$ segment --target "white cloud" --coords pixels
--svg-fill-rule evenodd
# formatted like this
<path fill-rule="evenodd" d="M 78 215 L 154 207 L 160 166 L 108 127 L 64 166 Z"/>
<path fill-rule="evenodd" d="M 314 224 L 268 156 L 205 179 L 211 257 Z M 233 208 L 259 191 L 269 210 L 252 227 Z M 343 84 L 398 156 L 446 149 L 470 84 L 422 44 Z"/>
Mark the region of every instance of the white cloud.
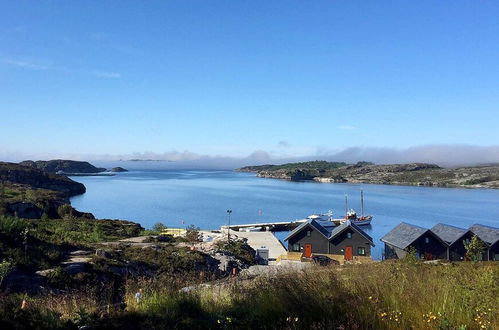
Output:
<path fill-rule="evenodd" d="M 68 73 L 73 73 L 88 74 L 92 75 L 96 77 L 104 78 L 117 79 L 122 77 L 120 73 L 110 71 L 106 71 L 92 70 L 94 71 L 69 69 L 65 67 L 59 66 L 53 64 L 48 61 L 37 60 L 29 59 L 31 60 L 17 59 L 2 59 L 0 61 L 4 63 L 9 65 L 14 66 L 21 68 L 35 70 L 45 70 L 60 71 Z"/>
<path fill-rule="evenodd" d="M 105 78 L 109 78 L 114 79 L 121 78 L 121 74 L 120 73 L 112 72 L 97 71 L 93 71 L 92 74 L 93 75 L 97 77 Z"/>
<path fill-rule="evenodd" d="M 356 130 L 357 128 L 357 127 L 350 125 L 342 125 L 338 127 L 341 130 Z"/>

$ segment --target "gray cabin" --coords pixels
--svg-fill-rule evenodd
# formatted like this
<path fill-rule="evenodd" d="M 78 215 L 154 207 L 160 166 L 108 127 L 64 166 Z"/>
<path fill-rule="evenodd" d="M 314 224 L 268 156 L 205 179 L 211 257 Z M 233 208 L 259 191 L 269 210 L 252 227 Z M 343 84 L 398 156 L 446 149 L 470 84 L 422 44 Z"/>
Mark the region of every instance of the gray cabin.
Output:
<path fill-rule="evenodd" d="M 304 257 L 310 257 L 314 254 L 324 254 L 343 255 L 346 260 L 352 260 L 354 257 L 361 256 L 371 257 L 371 246 L 374 246 L 372 238 L 356 225 L 350 221 L 346 221 L 342 224 L 337 226 L 333 223 L 329 221 L 325 221 L 310 219 L 293 230 L 289 234 L 285 239 L 288 243 L 288 252 L 301 252 Z"/>
<path fill-rule="evenodd" d="M 485 255 L 483 259 L 486 260 L 490 260 L 499 261 L 499 228 L 476 224 L 470 227 L 470 231 L 477 236 L 485 243 L 486 249 Z"/>
<path fill-rule="evenodd" d="M 448 250 L 447 259 L 453 261 L 461 261 L 466 260 L 466 254 L 465 243 L 469 243 L 475 234 L 470 230 L 465 229 L 449 225 L 439 223 L 432 228 L 430 230 L 446 242 L 448 246 Z M 481 259 L 486 260 L 487 256 L 486 251 Z"/>
<path fill-rule="evenodd" d="M 380 239 L 385 243 L 384 255 L 385 259 L 399 259 L 404 258 L 407 253 L 407 250 L 411 247 L 415 249 L 418 258 L 427 260 L 440 259 L 447 259 L 447 245 L 441 238 L 431 231 L 431 230 L 403 222 L 401 223 Z"/>

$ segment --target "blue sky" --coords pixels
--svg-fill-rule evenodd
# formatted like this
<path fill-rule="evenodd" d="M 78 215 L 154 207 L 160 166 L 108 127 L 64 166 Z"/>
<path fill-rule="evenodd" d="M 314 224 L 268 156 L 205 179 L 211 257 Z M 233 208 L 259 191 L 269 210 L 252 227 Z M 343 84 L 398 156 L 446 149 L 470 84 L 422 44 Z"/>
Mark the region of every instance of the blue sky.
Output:
<path fill-rule="evenodd" d="M 119 158 L 134 154 L 185 157 L 200 155 L 244 157 L 254 152 L 273 158 L 312 157 L 337 153 L 350 147 L 405 149 L 428 145 L 499 146 L 499 2 L 491 1 L 211 1 L 0 1 L 0 155 L 5 159 L 42 157 Z"/>

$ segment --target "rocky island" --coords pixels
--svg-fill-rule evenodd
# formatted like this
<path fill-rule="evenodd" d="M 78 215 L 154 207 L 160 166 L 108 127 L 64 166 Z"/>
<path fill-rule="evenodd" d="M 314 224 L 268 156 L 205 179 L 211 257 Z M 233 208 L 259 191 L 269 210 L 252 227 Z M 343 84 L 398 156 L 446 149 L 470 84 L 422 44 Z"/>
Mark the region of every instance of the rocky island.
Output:
<path fill-rule="evenodd" d="M 21 165 L 42 170 L 46 172 L 53 173 L 63 172 L 64 173 L 80 173 L 78 174 L 87 173 L 98 173 L 106 171 L 106 168 L 99 168 L 94 166 L 87 162 L 83 161 L 66 160 L 62 160 L 36 161 L 29 160 L 18 163 Z"/>
<path fill-rule="evenodd" d="M 290 163 L 279 165 L 271 165 L 249 166 L 237 169 L 242 172 L 255 172 L 260 177 L 298 181 L 311 180 L 319 182 L 336 183 L 358 183 L 381 184 L 408 185 L 450 187 L 483 188 L 499 188 L 499 165 L 495 165 L 449 168 L 444 168 L 434 164 L 419 163 L 401 164 L 379 165 L 368 162 L 359 162 L 355 164 L 349 164 L 341 162 L 311 161 L 312 162 Z"/>
<path fill-rule="evenodd" d="M 111 172 L 128 172 L 128 170 L 122 167 L 113 167 L 111 170 Z"/>

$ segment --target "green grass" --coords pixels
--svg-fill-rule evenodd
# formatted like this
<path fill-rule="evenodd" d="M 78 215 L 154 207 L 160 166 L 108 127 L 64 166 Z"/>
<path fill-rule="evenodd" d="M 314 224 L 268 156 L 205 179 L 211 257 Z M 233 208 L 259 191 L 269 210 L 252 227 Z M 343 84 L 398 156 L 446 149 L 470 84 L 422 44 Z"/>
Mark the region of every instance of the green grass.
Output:
<path fill-rule="evenodd" d="M 76 299 L 72 296 L 65 295 L 58 297 L 56 305 L 54 296 L 31 298 L 37 307 L 27 319 L 48 318 L 40 324 L 49 324 L 54 328 L 73 325 L 83 315 L 86 324 L 92 325 L 96 329 L 220 329 L 337 329 L 499 329 L 499 319 L 496 306 L 499 302 L 499 264 L 490 262 L 443 264 L 433 265 L 417 263 L 412 264 L 399 261 L 360 265 L 315 267 L 308 270 L 261 277 L 251 280 L 228 280 L 187 293 L 180 292 L 178 287 L 194 283 L 190 280 L 153 279 L 128 281 L 125 294 L 127 305 L 126 311 L 112 310 L 102 314 L 101 303 L 83 295 Z M 11 313 L 4 307 L 0 323 L 8 324 L 19 314 Z M 135 302 L 134 295 L 139 288 L 143 288 L 143 300 L 139 303 Z"/>

